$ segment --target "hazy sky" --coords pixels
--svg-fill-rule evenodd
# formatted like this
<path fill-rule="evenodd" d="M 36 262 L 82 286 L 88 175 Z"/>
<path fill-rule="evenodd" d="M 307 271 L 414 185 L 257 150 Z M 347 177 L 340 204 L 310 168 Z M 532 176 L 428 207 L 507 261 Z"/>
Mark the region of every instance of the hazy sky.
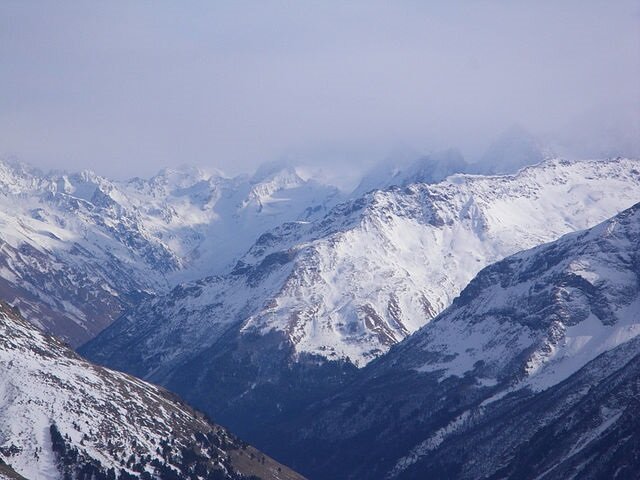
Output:
<path fill-rule="evenodd" d="M 0 157 L 14 156 L 44 168 L 91 168 L 103 174 L 119 177 L 151 174 L 161 167 L 186 163 L 219 168 L 229 173 L 252 169 L 259 163 L 284 157 L 312 161 L 331 167 L 378 160 L 399 147 L 426 150 L 458 145 L 470 157 L 483 149 L 498 133 L 516 122 L 537 134 L 553 132 L 602 107 L 615 111 L 640 100 L 640 1 L 386 1 L 293 1 L 289 2 L 135 1 L 83 2 L 2 0 L 0 6 Z M 639 118 L 632 112 L 632 124 Z"/>

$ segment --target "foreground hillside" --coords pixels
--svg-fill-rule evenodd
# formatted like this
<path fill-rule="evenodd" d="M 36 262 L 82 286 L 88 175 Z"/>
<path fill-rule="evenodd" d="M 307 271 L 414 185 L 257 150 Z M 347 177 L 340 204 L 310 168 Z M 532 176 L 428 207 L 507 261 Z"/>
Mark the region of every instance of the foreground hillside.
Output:
<path fill-rule="evenodd" d="M 24 320 L 8 304 L 0 303 L 0 462 L 0 478 L 17 479 L 16 472 L 30 480 L 71 478 L 78 479 L 130 479 L 134 478 L 189 479 L 196 477 L 206 479 L 235 479 L 254 478 L 290 480 L 303 478 L 286 467 L 282 466 L 185 405 L 163 390 L 129 376 L 92 365 L 79 357 L 58 341 L 43 334 Z"/>
<path fill-rule="evenodd" d="M 512 256 L 482 270 L 447 310 L 418 332 L 361 371 L 351 384 L 287 421 L 273 436 L 290 440 L 273 444 L 273 450 L 312 478 L 420 478 L 497 479 L 637 478 L 640 467 L 640 244 L 640 203 L 588 231 L 566 235 L 557 241 Z"/>

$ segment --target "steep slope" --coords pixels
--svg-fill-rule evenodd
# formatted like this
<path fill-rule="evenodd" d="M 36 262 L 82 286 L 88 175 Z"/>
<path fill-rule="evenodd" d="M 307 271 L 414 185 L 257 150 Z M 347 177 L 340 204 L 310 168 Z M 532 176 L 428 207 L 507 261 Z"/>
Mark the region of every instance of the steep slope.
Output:
<path fill-rule="evenodd" d="M 256 441 L 269 420 L 277 421 L 348 380 L 355 372 L 354 365 L 362 366 L 383 353 L 442 311 L 481 268 L 507 255 L 594 224 L 633 204 L 640 196 L 640 162 L 633 160 L 620 160 L 584 162 L 551 161 L 523 170 L 515 176 L 454 176 L 437 185 L 418 184 L 370 193 L 361 198 L 337 206 L 319 221 L 288 223 L 263 235 L 228 275 L 208 278 L 176 288 L 170 294 L 145 301 L 80 350 L 93 360 L 159 382 L 182 395 L 200 408 L 212 412 L 237 431 Z"/>
<path fill-rule="evenodd" d="M 336 189 L 299 176 L 293 167 L 281 166 L 262 171 L 251 177 L 226 178 L 218 174 L 210 175 L 195 169 L 165 170 L 148 180 L 138 179 L 122 182 L 111 181 L 90 172 L 75 174 L 52 173 L 44 174 L 20 164 L 0 163 L 0 293 L 40 327 L 56 334 L 75 345 L 88 340 L 105 327 L 124 310 L 149 293 L 163 293 L 181 281 L 192 280 L 224 270 L 253 243 L 260 233 L 285 221 L 310 218 L 323 212 L 338 196 Z"/>
<path fill-rule="evenodd" d="M 531 479 L 535 478 L 556 479 L 635 479 L 640 467 L 640 353 L 640 343 L 637 338 L 603 354 L 561 384 L 531 397 L 514 395 L 484 409 L 482 417 L 475 423 L 446 439 L 432 455 L 412 456 L 400 463 L 400 468 L 391 471 L 401 478 L 423 478 L 430 475 L 474 479 L 481 472 L 489 478 Z"/>
<path fill-rule="evenodd" d="M 30 480 L 67 478 L 92 479 L 167 478 L 242 478 L 297 479 L 302 477 L 260 453 L 160 389 L 124 374 L 97 367 L 83 360 L 54 338 L 46 336 L 21 318 L 6 303 L 0 303 L 0 459 Z M 0 473 L 11 478 L 9 469 L 4 465 Z"/>
<path fill-rule="evenodd" d="M 302 412 L 273 436 L 291 439 L 285 446 L 280 441 L 273 450 L 313 478 L 635 478 L 640 464 L 640 431 L 637 418 L 640 399 L 640 203 L 588 231 L 566 235 L 559 240 L 507 258 L 482 270 L 447 310 L 415 334 L 361 371 L 349 387 Z"/>

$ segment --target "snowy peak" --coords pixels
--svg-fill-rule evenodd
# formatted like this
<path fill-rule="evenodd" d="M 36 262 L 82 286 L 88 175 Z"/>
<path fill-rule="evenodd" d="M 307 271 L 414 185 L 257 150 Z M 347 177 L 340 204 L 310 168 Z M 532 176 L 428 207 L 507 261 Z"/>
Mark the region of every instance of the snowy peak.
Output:
<path fill-rule="evenodd" d="M 261 165 L 251 176 L 250 183 L 257 184 L 281 177 L 283 178 L 288 177 L 294 178 L 299 177 L 297 173 L 297 169 L 290 161 L 276 161 L 272 162 L 267 162 Z"/>
<path fill-rule="evenodd" d="M 230 273 L 183 286 L 141 305 L 88 345 L 85 351 L 97 360 L 122 368 L 135 364 L 139 375 L 161 375 L 215 344 L 224 332 L 228 336 L 231 329 L 244 336 L 279 334 L 298 356 L 310 355 L 329 360 L 347 360 L 362 367 L 445 310 L 480 269 L 520 250 L 559 238 L 566 233 L 589 227 L 634 204 L 640 196 L 640 164 L 635 160 L 620 159 L 611 161 L 575 162 L 555 160 L 521 170 L 517 175 L 493 176 L 456 175 L 436 185 L 420 184 L 371 192 L 363 197 L 336 206 L 322 218 L 312 222 L 290 222 L 262 235 Z M 122 350 L 130 352 L 126 359 L 120 357 Z"/>
<path fill-rule="evenodd" d="M 124 374 L 91 365 L 53 338 L 45 336 L 21 318 L 6 304 L 0 302 L 0 459 L 28 479 L 87 478 L 145 478 L 150 477 L 192 478 L 196 471 L 200 477 L 239 479 L 253 474 L 261 478 L 296 479 L 300 477 L 239 440 L 222 428 L 209 422 L 205 417 L 180 403 L 165 391 Z"/>
<path fill-rule="evenodd" d="M 21 164 L 0 163 L 0 227 L 0 263 L 3 267 L 0 286 L 9 301 L 21 306 L 24 313 L 38 325 L 76 345 L 89 339 L 106 326 L 136 299 L 150 293 L 161 293 L 180 282 L 198 279 L 229 269 L 262 233 L 284 222 L 321 215 L 338 200 L 338 189 L 298 176 L 293 168 L 276 169 L 252 180 L 246 177 L 227 178 L 218 173 L 210 174 L 194 168 L 166 169 L 148 180 L 112 181 L 90 172 L 44 174 Z"/>
<path fill-rule="evenodd" d="M 248 318 L 245 330 L 265 333 L 273 329 L 287 332 L 298 350 L 332 358 L 346 358 L 363 365 L 418 328 L 450 304 L 457 294 L 482 267 L 518 250 L 557 238 L 564 233 L 588 227 L 630 205 L 640 196 L 640 177 L 634 172 L 638 162 L 622 160 L 608 163 L 554 161 L 526 169 L 516 176 L 493 177 L 455 176 L 437 185 L 416 184 L 404 189 L 373 192 L 362 199 L 337 208 L 320 221 L 275 232 L 242 260 L 244 266 L 253 265 L 252 272 L 265 271 L 266 263 L 273 272 L 275 258 L 284 259 L 279 271 L 287 279 L 258 311 Z"/>
<path fill-rule="evenodd" d="M 15 161 L 6 161 L 0 160 L 0 186 L 1 188 L 0 193 L 5 194 L 11 194 L 27 192 L 38 188 L 40 184 L 39 178 L 41 174 L 38 170 L 34 169 L 23 163 Z"/>
<path fill-rule="evenodd" d="M 197 167 L 186 165 L 175 169 L 171 168 L 164 168 L 156 175 L 149 180 L 149 183 L 161 185 L 169 185 L 174 188 L 187 188 L 202 181 L 207 181 L 217 177 L 219 178 L 223 178 L 222 172 L 214 172 L 212 175 Z"/>
<path fill-rule="evenodd" d="M 270 203 L 278 201 L 278 194 L 285 191 L 297 189 L 307 185 L 307 182 L 300 177 L 294 167 L 290 166 L 284 166 L 280 169 L 278 165 L 271 165 L 259 169 L 250 181 L 250 191 L 242 205 L 242 208 L 251 207 L 261 211 L 264 206 Z"/>
<path fill-rule="evenodd" d="M 49 183 L 47 190 L 53 194 L 63 194 L 84 200 L 91 203 L 100 203 L 100 195 L 107 196 L 116 189 L 115 185 L 110 182 L 106 179 L 97 175 L 93 171 L 86 170 L 79 173 L 73 174 L 55 174 L 48 177 L 45 181 Z"/>
<path fill-rule="evenodd" d="M 133 192 L 140 197 L 141 203 L 146 204 L 152 199 L 159 202 L 171 203 L 171 197 L 184 197 L 195 204 L 201 204 L 203 198 L 209 199 L 216 190 L 232 181 L 220 172 L 216 171 L 209 173 L 197 167 L 184 166 L 177 169 L 165 168 L 149 179 L 135 178 L 122 183 L 122 189 L 126 192 Z M 206 190 L 210 190 L 207 195 Z"/>

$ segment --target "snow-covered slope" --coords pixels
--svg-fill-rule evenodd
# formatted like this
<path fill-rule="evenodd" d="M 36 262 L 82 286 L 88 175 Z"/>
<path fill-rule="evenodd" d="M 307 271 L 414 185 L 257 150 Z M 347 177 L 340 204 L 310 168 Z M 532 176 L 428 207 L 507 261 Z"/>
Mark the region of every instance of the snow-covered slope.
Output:
<path fill-rule="evenodd" d="M 406 188 L 375 192 L 359 200 L 336 209 L 320 221 L 283 232 L 282 238 L 258 245 L 243 258 L 239 270 L 262 274 L 265 264 L 286 254 L 291 258 L 275 275 L 292 271 L 264 305 L 247 319 L 242 329 L 264 333 L 272 329 L 286 332 L 298 351 L 334 358 L 350 358 L 355 364 L 363 365 L 421 326 L 446 307 L 481 268 L 510 254 L 557 238 L 565 233 L 589 227 L 633 204 L 640 198 L 640 161 L 615 160 L 607 162 L 571 162 L 554 161 L 525 169 L 515 176 L 490 177 L 454 176 L 437 185 L 417 184 Z"/>
<path fill-rule="evenodd" d="M 520 391 L 502 399 L 482 405 L 471 414 L 456 418 L 451 425 L 437 431 L 399 460 L 389 473 L 388 478 L 410 479 L 452 477 L 472 480 L 480 476 L 517 480 L 544 478 L 549 480 L 584 479 L 636 479 L 640 468 L 640 407 L 639 403 L 640 363 L 640 338 L 636 338 L 604 353 L 584 366 L 565 381 L 539 393 Z"/>
<path fill-rule="evenodd" d="M 362 198 L 340 204 L 319 221 L 288 223 L 263 235 L 228 275 L 213 277 L 180 286 L 167 295 L 149 299 L 79 350 L 94 361 L 153 380 L 172 389 L 202 410 L 210 412 L 241 435 L 256 442 L 269 423 L 284 421 L 304 406 L 352 378 L 356 361 L 360 367 L 382 354 L 443 310 L 482 267 L 507 255 L 594 224 L 635 203 L 640 196 L 640 161 L 622 159 L 596 162 L 568 162 L 557 160 L 526 169 L 515 176 L 455 176 L 437 185 L 420 184 L 369 193 Z"/>
<path fill-rule="evenodd" d="M 162 293 L 182 281 L 191 280 L 222 271 L 250 246 L 263 231 L 290 220 L 308 219 L 321 214 L 339 197 L 337 189 L 298 175 L 294 167 L 277 166 L 257 172 L 253 177 L 226 178 L 219 174 L 210 175 L 196 169 L 164 170 L 149 180 L 135 179 L 123 182 L 111 181 L 87 171 L 76 174 L 52 173 L 46 175 L 23 164 L 0 163 L 0 293 L 37 324 L 75 344 L 86 341 L 106 326 L 126 308 L 148 293 Z"/>
<path fill-rule="evenodd" d="M 508 258 L 483 270 L 466 288 L 450 309 L 427 329 L 408 341 L 403 348 L 423 352 L 424 363 L 415 366 L 419 371 L 438 372 L 442 379 L 451 376 L 461 377 L 473 372 L 489 385 L 502 382 L 516 374 L 533 389 L 541 390 L 562 381 L 598 355 L 640 334 L 640 203 L 611 219 L 585 232 L 568 235 L 555 242 Z"/>
<path fill-rule="evenodd" d="M 301 477 L 246 444 L 183 404 L 163 390 L 124 374 L 97 367 L 83 360 L 58 341 L 43 334 L 24 320 L 8 304 L 0 303 L 0 459 L 29 480 L 73 478 L 83 479 L 134 478 L 198 478 L 246 478 L 250 475 L 272 479 L 297 479 Z M 0 468 L 0 475 L 9 474 L 7 468 Z"/>
<path fill-rule="evenodd" d="M 167 369 L 214 344 L 223 333 L 234 327 L 244 334 L 279 332 L 298 353 L 317 355 L 330 360 L 348 359 L 360 367 L 378 356 L 444 310 L 481 268 L 510 254 L 557 238 L 566 233 L 592 226 L 640 200 L 640 161 L 618 160 L 572 162 L 555 160 L 524 169 L 515 176 L 489 176 L 455 175 L 436 185 L 419 184 L 371 192 L 361 198 L 339 205 L 318 221 L 287 223 L 262 235 L 229 275 L 212 277 L 178 287 L 167 295 L 146 301 L 121 319 L 83 350 L 95 359 L 123 369 L 135 369 L 136 374 L 149 375 L 158 369 Z M 135 356 L 135 361 L 120 354 L 124 350 Z"/>
<path fill-rule="evenodd" d="M 313 477 L 320 472 L 334 478 L 634 478 L 640 468 L 638 410 L 640 395 L 640 203 L 590 230 L 566 235 L 559 240 L 507 258 L 482 270 L 446 311 L 388 353 L 359 372 L 349 385 L 290 420 L 274 437 L 291 439 L 287 445 L 279 444 L 273 451 L 298 462 L 296 466 Z M 321 455 L 299 456 L 300 452 L 322 446 L 329 446 Z"/>

